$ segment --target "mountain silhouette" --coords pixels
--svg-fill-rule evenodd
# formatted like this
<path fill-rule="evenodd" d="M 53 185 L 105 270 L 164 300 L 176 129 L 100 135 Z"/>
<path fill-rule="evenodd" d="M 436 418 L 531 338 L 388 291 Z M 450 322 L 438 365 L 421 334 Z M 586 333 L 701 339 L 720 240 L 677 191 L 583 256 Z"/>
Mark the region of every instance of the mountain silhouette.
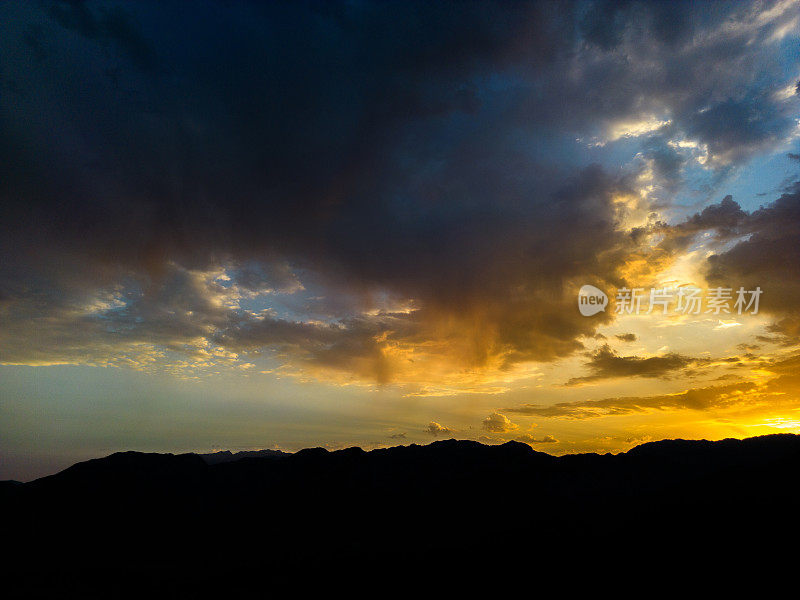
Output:
<path fill-rule="evenodd" d="M 789 555 L 777 551 L 797 533 L 800 461 L 800 435 L 782 434 L 738 440 L 706 441 L 668 440 L 644 444 L 622 454 L 550 456 L 516 441 L 490 447 L 473 441 L 450 440 L 367 451 L 355 447 L 331 452 L 316 447 L 289 454 L 275 451 L 178 455 L 123 452 L 77 464 L 57 474 L 26 483 L 0 484 L 0 506 L 8 523 L 3 543 L 14 550 L 13 572 L 27 574 L 18 583 L 35 587 L 59 582 L 171 580 L 176 573 L 191 573 L 191 585 L 202 587 L 212 580 L 234 586 L 247 573 L 279 578 L 297 570 L 342 574 L 357 569 L 372 572 L 415 574 L 454 567 L 467 574 L 473 569 L 560 569 L 652 568 L 681 563 L 683 570 L 724 558 L 730 569 L 741 562 L 770 561 L 774 566 Z"/>
<path fill-rule="evenodd" d="M 227 462 L 231 462 L 239 460 L 243 458 L 266 458 L 270 457 L 275 458 L 286 456 L 288 453 L 282 451 L 265 449 L 266 450 L 242 451 L 232 453 L 229 451 L 220 451 L 213 453 L 201 454 L 199 455 L 207 464 L 212 465 Z"/>

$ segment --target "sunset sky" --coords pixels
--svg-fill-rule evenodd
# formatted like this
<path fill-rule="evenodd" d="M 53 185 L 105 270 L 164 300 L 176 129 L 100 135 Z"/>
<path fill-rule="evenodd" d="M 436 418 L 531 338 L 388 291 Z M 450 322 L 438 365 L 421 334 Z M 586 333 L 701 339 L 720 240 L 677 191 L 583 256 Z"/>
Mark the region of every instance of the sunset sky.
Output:
<path fill-rule="evenodd" d="M 315 3 L 179 2 L 1 3 L 0 21 L 0 479 L 30 480 L 83 460 L 125 449 L 166 452 L 360 446 L 366 449 L 455 437 L 493 443 L 516 439 L 548 453 L 624 451 L 645 441 L 676 437 L 718 439 L 800 430 L 800 2 L 679 2 L 433 3 L 352 1 Z M 678 289 L 732 289 L 728 311 L 677 312 Z M 592 284 L 610 297 L 607 309 L 589 317 L 579 311 L 578 290 Z M 639 314 L 619 310 L 618 289 L 640 288 L 645 297 Z M 738 288 L 760 292 L 758 311 L 734 308 Z M 650 289 L 672 289 L 672 304 L 648 312 Z"/>

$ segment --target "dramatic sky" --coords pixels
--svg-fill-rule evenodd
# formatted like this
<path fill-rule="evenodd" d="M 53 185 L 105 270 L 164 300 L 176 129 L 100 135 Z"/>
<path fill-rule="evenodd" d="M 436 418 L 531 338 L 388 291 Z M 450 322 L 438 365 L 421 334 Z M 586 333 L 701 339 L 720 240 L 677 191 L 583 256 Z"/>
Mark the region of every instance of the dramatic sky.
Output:
<path fill-rule="evenodd" d="M 715 439 L 800 430 L 800 2 L 726 2 L 388 3 L 355 1 L 338 3 L 156 2 L 3 2 L 0 18 L 0 478 L 32 479 L 80 460 L 124 449 L 172 452 L 357 445 L 368 448 L 454 437 L 495 443 L 515 438 L 550 453 L 623 451 L 645 440 L 680 437 Z M 729 312 L 647 310 L 652 289 L 733 289 Z M 586 317 L 578 310 L 578 290 L 588 283 L 609 294 L 607 310 Z M 733 305 L 738 289 L 761 290 L 759 310 L 738 312 Z M 646 299 L 638 315 L 616 299 L 621 288 L 641 288 Z"/>

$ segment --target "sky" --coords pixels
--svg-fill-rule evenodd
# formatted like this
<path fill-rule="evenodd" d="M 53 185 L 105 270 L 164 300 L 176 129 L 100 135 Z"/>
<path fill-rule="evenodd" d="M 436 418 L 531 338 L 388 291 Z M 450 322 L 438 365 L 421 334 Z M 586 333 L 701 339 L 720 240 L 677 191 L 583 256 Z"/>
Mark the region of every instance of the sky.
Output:
<path fill-rule="evenodd" d="M 623 451 L 646 441 L 677 437 L 716 439 L 800 431 L 800 83 L 800 2 L 770 2 L 135 2 L 4 2 L 0 13 L 0 479 L 29 480 L 114 451 L 207 452 L 223 449 L 373 448 L 454 438 L 493 444 L 515 439 L 552 454 Z M 592 315 L 578 297 L 586 285 L 600 301 Z"/>

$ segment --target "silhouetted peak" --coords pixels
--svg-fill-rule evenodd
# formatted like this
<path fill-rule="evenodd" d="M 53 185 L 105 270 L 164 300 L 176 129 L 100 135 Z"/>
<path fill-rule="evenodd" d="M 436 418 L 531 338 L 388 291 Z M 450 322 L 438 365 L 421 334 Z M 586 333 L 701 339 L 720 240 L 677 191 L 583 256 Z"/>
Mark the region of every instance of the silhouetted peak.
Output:
<path fill-rule="evenodd" d="M 300 460 L 318 458 L 329 454 L 328 450 L 319 446 L 314 448 L 306 448 L 292 454 L 292 458 Z"/>
<path fill-rule="evenodd" d="M 132 484 L 138 481 L 145 481 L 149 483 L 183 477 L 205 470 L 208 465 L 196 454 L 146 453 L 131 451 L 115 453 L 103 458 L 93 459 L 78 463 L 54 475 L 42 478 L 30 483 L 37 486 L 54 484 L 62 480 L 102 486 L 109 481 L 126 481 Z"/>
<path fill-rule="evenodd" d="M 534 451 L 529 444 L 513 440 L 511 440 L 495 447 L 503 450 L 505 452 L 503 453 L 524 455 L 545 454 Z"/>
<path fill-rule="evenodd" d="M 766 444 L 774 445 L 779 444 L 789 446 L 800 446 L 800 435 L 789 433 L 777 433 L 766 435 L 756 436 L 739 440 L 734 440 L 746 446 L 754 446 Z"/>
<path fill-rule="evenodd" d="M 423 448 L 430 448 L 436 450 L 464 450 L 469 449 L 473 450 L 488 447 L 484 444 L 473 440 L 459 440 L 453 438 L 445 440 L 438 440 L 426 445 L 420 446 Z"/>
<path fill-rule="evenodd" d="M 261 449 L 263 450 L 253 450 L 241 451 L 234 453 L 228 450 L 198 455 L 209 465 L 232 462 L 247 458 L 282 458 L 290 454 L 279 450 Z"/>
<path fill-rule="evenodd" d="M 666 439 L 657 441 L 649 442 L 639 445 L 629 450 L 626 454 L 629 456 L 653 456 L 673 454 L 675 455 L 690 452 L 702 451 L 711 448 L 729 440 L 724 440 L 717 442 L 713 442 L 705 440 Z"/>
<path fill-rule="evenodd" d="M 368 453 L 359 447 L 348 447 L 348 448 L 337 450 L 330 454 L 340 457 L 360 457 L 365 455 Z"/>
<path fill-rule="evenodd" d="M 632 459 L 649 462 L 653 467 L 657 462 L 679 465 L 697 465 L 701 463 L 739 465 L 764 460 L 781 459 L 794 456 L 800 456 L 800 436 L 793 434 L 773 434 L 744 439 L 727 438 L 719 441 L 674 439 L 651 442 L 633 448 L 624 455 Z"/>
<path fill-rule="evenodd" d="M 22 488 L 24 484 L 21 482 L 14 480 L 4 480 L 0 482 L 0 495 L 13 493 L 14 490 L 18 490 Z"/>

